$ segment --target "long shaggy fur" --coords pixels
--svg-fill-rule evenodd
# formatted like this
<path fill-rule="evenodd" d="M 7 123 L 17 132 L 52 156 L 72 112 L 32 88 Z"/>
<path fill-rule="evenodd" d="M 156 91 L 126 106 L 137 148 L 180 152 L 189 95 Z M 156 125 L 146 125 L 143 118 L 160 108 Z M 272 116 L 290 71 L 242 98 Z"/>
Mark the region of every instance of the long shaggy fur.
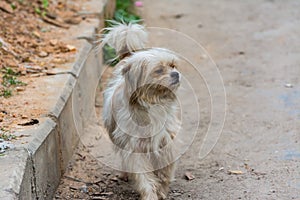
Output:
<path fill-rule="evenodd" d="M 165 49 L 156 48 L 134 52 L 129 56 L 120 61 L 116 68 L 113 78 L 104 93 L 103 117 L 105 126 L 113 143 L 114 143 L 116 152 L 120 154 L 122 158 L 122 170 L 129 173 L 129 177 L 133 180 L 134 186 L 140 194 L 143 200 L 149 200 L 166 199 L 170 182 L 173 178 L 175 168 L 173 152 L 174 148 L 173 144 L 173 140 L 180 128 L 180 122 L 177 118 L 177 114 L 176 91 L 180 84 L 180 74 L 177 70 L 177 57 L 169 51 Z M 111 30 L 111 35 L 107 35 L 107 40 L 112 40 L 119 51 L 125 47 L 133 51 L 145 41 L 139 41 L 140 37 L 130 38 L 128 41 L 124 35 L 129 35 L 124 31 L 126 30 L 137 35 L 145 35 L 144 29 L 137 26 L 120 24 Z M 117 34 L 121 34 L 120 38 Z"/>
<path fill-rule="evenodd" d="M 102 45 L 107 44 L 116 50 L 117 55 L 122 58 L 124 54 L 125 55 L 144 48 L 146 43 L 148 39 L 148 35 L 143 26 L 136 24 L 128 23 L 130 24 L 124 24 L 114 21 L 110 21 L 113 25 L 113 27 L 106 28 L 105 30 L 110 32 L 107 34 L 105 34 L 102 40 Z"/>

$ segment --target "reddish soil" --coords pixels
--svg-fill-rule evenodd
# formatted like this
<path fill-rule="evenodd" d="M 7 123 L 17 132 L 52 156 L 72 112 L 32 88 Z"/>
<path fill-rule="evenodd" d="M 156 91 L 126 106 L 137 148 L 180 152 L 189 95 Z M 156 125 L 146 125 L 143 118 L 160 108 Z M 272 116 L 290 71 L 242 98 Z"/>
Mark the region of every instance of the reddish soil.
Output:
<path fill-rule="evenodd" d="M 47 113 L 47 108 L 39 96 L 45 97 L 48 94 L 44 84 L 42 88 L 40 84 L 45 76 L 55 75 L 58 68 L 65 68 L 66 63 L 73 61 L 75 56 L 76 48 L 73 43 L 65 36 L 71 26 L 75 26 L 85 19 L 86 21 L 86 16 L 80 16 L 77 14 L 82 4 L 87 1 L 75 0 L 71 2 L 62 0 L 54 1 L 49 0 L 49 5 L 45 6 L 40 0 L 25 0 L 21 1 L 5 0 L 0 2 L 0 22 L 1 26 L 0 33 L 0 123 L 1 131 L 6 132 L 12 132 L 16 129 L 20 128 L 18 124 L 26 123 L 32 119 L 38 119 Z M 4 81 L 9 69 L 13 75 L 7 75 L 20 82 L 14 84 L 8 84 Z M 12 95 L 5 95 L 8 91 Z"/>

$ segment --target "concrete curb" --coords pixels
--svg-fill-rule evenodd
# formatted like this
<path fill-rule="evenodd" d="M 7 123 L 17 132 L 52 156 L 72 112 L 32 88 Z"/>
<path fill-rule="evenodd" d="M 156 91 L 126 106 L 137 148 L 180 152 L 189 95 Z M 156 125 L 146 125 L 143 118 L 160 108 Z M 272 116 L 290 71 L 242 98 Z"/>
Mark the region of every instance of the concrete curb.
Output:
<path fill-rule="evenodd" d="M 96 54 L 93 50 L 92 45 L 87 42 L 85 42 L 74 64 L 70 74 L 66 76 L 67 80 L 56 104 L 50 111 L 45 121 L 36 129 L 30 131 L 33 136 L 32 140 L 27 145 L 23 145 L 7 152 L 6 157 L 0 159 L 1 178 L 6 181 L 0 180 L 0 199 L 52 199 L 61 178 L 68 163 L 72 156 L 75 149 L 78 144 L 80 135 L 87 124 L 84 122 L 88 121 L 92 114 L 93 104 L 83 109 L 80 105 L 88 105 L 93 101 L 95 89 L 101 71 L 102 57 L 101 53 Z M 115 6 L 115 0 L 106 0 L 102 5 L 102 10 L 99 9 L 98 27 L 93 27 L 89 30 L 90 36 L 98 29 L 104 27 L 104 19 L 112 16 Z"/>

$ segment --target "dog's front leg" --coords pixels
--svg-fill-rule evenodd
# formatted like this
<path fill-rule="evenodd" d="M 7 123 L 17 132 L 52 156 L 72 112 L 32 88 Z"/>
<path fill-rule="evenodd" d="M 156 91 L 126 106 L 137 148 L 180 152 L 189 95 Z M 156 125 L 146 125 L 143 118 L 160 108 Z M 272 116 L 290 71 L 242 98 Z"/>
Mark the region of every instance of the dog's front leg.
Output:
<path fill-rule="evenodd" d="M 134 185 L 137 190 L 140 194 L 141 196 L 141 200 L 158 200 L 157 192 L 159 181 L 154 173 L 150 172 L 146 173 L 136 173 L 132 174 L 133 179 L 134 181 Z"/>
<path fill-rule="evenodd" d="M 166 199 L 169 191 L 169 186 L 171 181 L 174 179 L 175 163 L 171 163 L 171 164 L 161 169 L 155 171 L 155 173 L 160 180 L 161 184 L 161 186 L 158 190 L 157 192 L 160 199 Z"/>

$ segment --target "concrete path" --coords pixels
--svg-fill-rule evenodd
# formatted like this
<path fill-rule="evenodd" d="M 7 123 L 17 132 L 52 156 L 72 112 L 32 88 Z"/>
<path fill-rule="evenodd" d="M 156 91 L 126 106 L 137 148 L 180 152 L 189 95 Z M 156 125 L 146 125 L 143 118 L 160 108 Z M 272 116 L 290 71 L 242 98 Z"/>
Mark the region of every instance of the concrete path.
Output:
<path fill-rule="evenodd" d="M 226 121 L 221 135 L 215 148 L 205 159 L 199 160 L 195 155 L 201 147 L 201 136 L 207 132 L 207 125 L 210 119 L 207 109 L 210 105 L 205 103 L 205 98 L 210 98 L 204 90 L 200 90 L 199 96 L 204 98 L 200 103 L 200 131 L 193 144 L 185 155 L 181 158 L 177 172 L 177 179 L 172 186 L 172 190 L 177 190 L 178 196 L 174 199 L 300 199 L 300 37 L 300 15 L 299 11 L 300 2 L 294 1 L 259 0 L 251 1 L 205 1 L 191 0 L 187 1 L 175 0 L 163 1 L 155 0 L 146 2 L 142 12 L 147 26 L 151 26 L 174 29 L 188 35 L 193 38 L 205 48 L 216 63 L 222 75 L 227 96 L 227 102 Z M 192 59 L 198 54 L 197 50 L 193 48 L 180 50 L 177 45 L 176 49 L 182 53 L 188 51 L 187 55 Z M 166 44 L 166 40 L 181 40 L 181 37 L 173 38 L 169 35 L 162 37 L 157 37 L 156 43 Z M 194 175 L 195 179 L 188 182 L 181 177 L 187 170 Z M 189 107 L 185 110 L 189 113 L 193 111 L 194 107 Z M 206 70 L 207 66 L 203 65 L 199 69 Z M 182 48 L 186 47 L 182 39 Z M 193 86 L 197 92 L 198 86 Z M 202 84 L 199 79 L 199 88 Z"/>
<path fill-rule="evenodd" d="M 300 60 L 300 22 L 299 1 L 258 0 L 248 1 L 233 1 L 165 0 L 144 1 L 144 5 L 139 11 L 144 18 L 146 26 L 163 28 L 150 28 L 151 46 L 167 47 L 194 63 L 195 67 L 187 62 L 182 62 L 181 71 L 185 78 L 185 87 L 180 92 L 184 130 L 183 135 L 184 142 L 193 143 L 179 160 L 176 180 L 172 183 L 169 199 L 211 199 L 300 199 Z M 99 197 L 109 199 L 137 199 L 138 196 L 127 183 L 117 180 L 113 169 L 99 163 L 100 157 L 90 154 L 94 150 L 100 154 L 106 151 L 105 143 L 96 144 L 101 135 L 97 127 L 86 131 L 93 144 L 89 145 L 83 141 L 89 150 L 79 147 L 56 194 L 56 199 L 89 198 Z M 200 151 L 205 137 L 208 144 L 218 143 L 205 159 L 198 158 L 206 151 Z M 224 114 L 226 114 L 226 120 L 220 136 L 217 128 L 222 128 Z M 187 181 L 185 175 L 188 171 L 195 179 Z M 210 55 L 218 67 L 222 79 L 220 79 L 217 69 L 209 57 Z M 227 109 L 225 113 L 223 105 L 226 100 Z M 200 49 L 197 43 L 201 44 L 206 50 Z M 194 41 L 183 35 L 189 35 Z M 109 160 L 114 161 L 112 154 Z M 226 99 L 223 95 L 225 87 Z M 177 32 L 165 28 L 176 30 Z"/>

